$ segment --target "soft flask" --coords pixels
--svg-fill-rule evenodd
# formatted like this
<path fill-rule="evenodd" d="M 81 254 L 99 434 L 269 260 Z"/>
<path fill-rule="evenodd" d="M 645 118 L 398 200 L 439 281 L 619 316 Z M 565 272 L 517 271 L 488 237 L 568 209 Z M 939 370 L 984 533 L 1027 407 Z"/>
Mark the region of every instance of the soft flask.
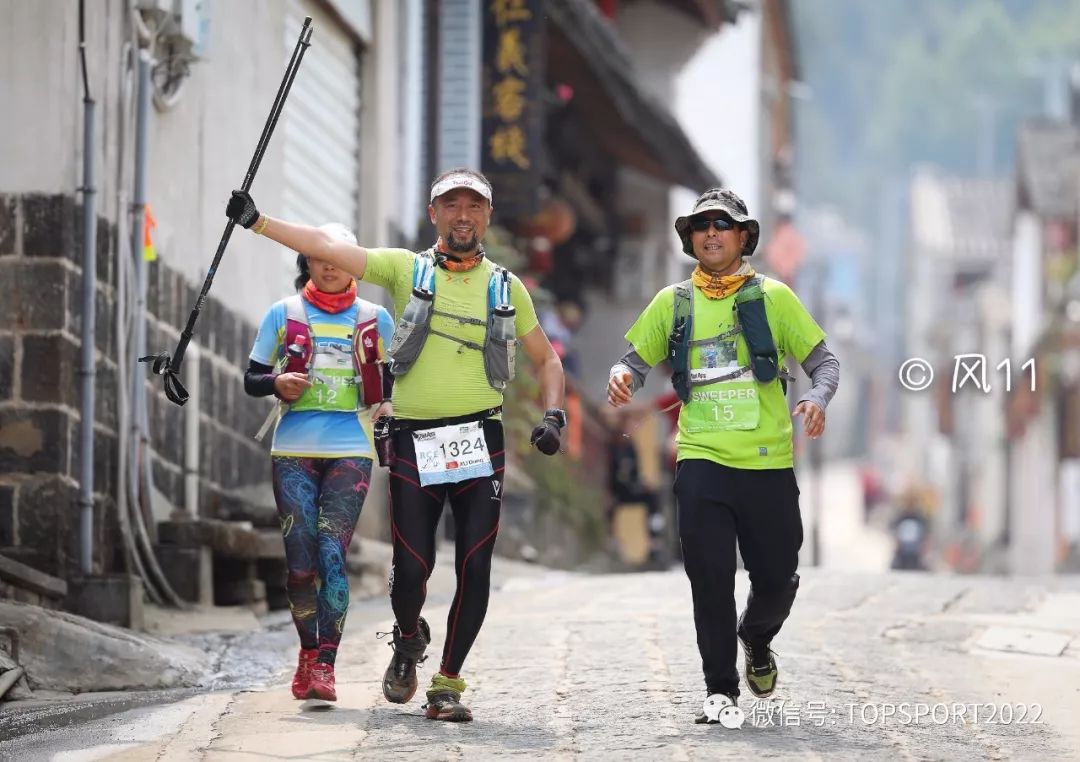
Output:
<path fill-rule="evenodd" d="M 393 461 L 392 424 L 394 419 L 389 416 L 382 416 L 374 422 L 373 429 L 374 445 L 380 467 L 388 467 L 392 465 Z"/>

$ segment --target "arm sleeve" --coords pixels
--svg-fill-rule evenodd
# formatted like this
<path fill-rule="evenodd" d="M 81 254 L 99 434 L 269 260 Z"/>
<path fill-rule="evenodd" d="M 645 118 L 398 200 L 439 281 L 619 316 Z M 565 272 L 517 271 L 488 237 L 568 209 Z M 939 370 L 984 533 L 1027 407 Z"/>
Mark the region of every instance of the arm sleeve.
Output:
<path fill-rule="evenodd" d="M 811 351 L 801 365 L 812 383 L 811 388 L 799 398 L 798 402 L 807 401 L 811 402 L 824 411 L 837 390 L 839 382 L 839 361 L 827 347 L 824 341 L 820 341 Z"/>
<path fill-rule="evenodd" d="M 275 376 L 272 366 L 261 363 L 251 359 L 244 375 L 244 390 L 249 396 L 258 397 L 274 395 L 274 382 Z"/>
<path fill-rule="evenodd" d="M 631 387 L 633 392 L 637 392 L 644 385 L 647 374 L 651 370 L 651 366 L 644 360 L 631 345 L 625 355 L 610 369 L 609 378 L 617 372 L 622 371 L 629 372 L 632 378 Z"/>

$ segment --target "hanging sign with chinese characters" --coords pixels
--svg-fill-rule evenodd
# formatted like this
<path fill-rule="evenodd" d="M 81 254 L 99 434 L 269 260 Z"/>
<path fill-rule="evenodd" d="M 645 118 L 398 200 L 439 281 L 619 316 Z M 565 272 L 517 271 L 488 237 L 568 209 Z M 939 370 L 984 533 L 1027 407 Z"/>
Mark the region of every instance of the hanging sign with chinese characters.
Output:
<path fill-rule="evenodd" d="M 543 54 L 544 16 L 542 10 L 543 0 L 482 0 L 484 9 L 483 30 L 483 73 L 482 170 L 496 189 L 496 207 L 501 217 L 515 217 L 531 215 L 536 211 L 542 152 L 544 63 Z"/>

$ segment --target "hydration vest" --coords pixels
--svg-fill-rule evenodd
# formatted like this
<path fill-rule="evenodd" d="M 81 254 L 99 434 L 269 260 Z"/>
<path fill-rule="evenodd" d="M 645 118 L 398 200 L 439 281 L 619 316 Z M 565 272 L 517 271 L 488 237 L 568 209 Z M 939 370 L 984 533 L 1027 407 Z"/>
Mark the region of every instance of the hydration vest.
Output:
<path fill-rule="evenodd" d="M 384 352 L 378 330 L 378 306 L 364 300 L 356 299 L 357 315 L 351 338 L 351 351 L 334 344 L 318 345 L 307 312 L 304 298 L 298 294 L 284 300 L 286 323 L 282 341 L 282 353 L 274 372 L 296 372 L 308 375 L 313 384 L 299 399 L 290 404 L 280 400 L 268 416 L 256 437 L 260 441 L 272 425 L 288 410 L 340 412 L 360 410 L 383 401 L 382 368 Z"/>
<path fill-rule="evenodd" d="M 744 367 L 725 375 L 705 374 L 700 378 L 693 378 L 690 365 L 691 347 L 707 347 L 742 334 L 747 346 L 752 374 L 758 383 L 770 383 L 779 377 L 782 389 L 786 395 L 787 382 L 793 378 L 779 362 L 777 348 L 767 319 L 762 276 L 754 276 L 745 282 L 736 293 L 734 309 L 736 313 L 735 325 L 729 331 L 704 339 L 693 340 L 693 318 L 694 304 L 692 279 L 675 285 L 672 329 L 668 342 L 668 360 L 672 370 L 671 382 L 678 397 L 685 405 L 689 400 L 692 387 L 715 383 L 736 378 L 744 373 Z"/>
<path fill-rule="evenodd" d="M 405 375 L 417 360 L 429 335 L 433 334 L 460 344 L 462 348 L 482 352 L 487 383 L 495 390 L 502 391 L 515 376 L 516 337 L 515 310 L 510 300 L 510 272 L 496 264 L 488 283 L 487 315 L 485 319 L 443 312 L 435 308 L 435 271 L 437 266 L 434 247 L 417 255 L 413 270 L 413 288 L 408 301 L 398 321 L 387 355 L 390 372 L 395 376 Z M 432 317 L 436 314 L 463 324 L 485 326 L 485 337 L 482 345 L 431 328 Z"/>

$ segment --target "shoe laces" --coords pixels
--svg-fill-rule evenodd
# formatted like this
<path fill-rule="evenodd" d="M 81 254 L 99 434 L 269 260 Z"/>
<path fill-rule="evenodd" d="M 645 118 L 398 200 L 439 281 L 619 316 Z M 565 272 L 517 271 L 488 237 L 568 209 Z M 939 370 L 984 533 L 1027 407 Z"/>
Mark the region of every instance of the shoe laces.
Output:
<path fill-rule="evenodd" d="M 755 671 L 762 670 L 771 670 L 773 667 L 773 662 L 771 656 L 774 653 L 768 644 L 759 644 L 755 645 L 748 642 L 744 642 L 744 647 L 746 650 L 752 667 Z"/>
<path fill-rule="evenodd" d="M 387 636 L 394 636 L 394 640 L 392 640 L 386 644 L 394 653 L 394 657 L 393 666 L 395 675 L 397 679 L 404 679 L 406 672 L 413 666 L 422 664 L 428 659 L 426 654 L 416 659 L 401 651 L 396 646 L 396 642 L 400 635 L 395 626 L 395 630 L 384 632 L 377 631 L 376 634 L 377 639 L 381 639 Z"/>
<path fill-rule="evenodd" d="M 398 644 L 406 639 L 402 637 L 399 625 L 395 623 L 391 631 L 376 631 L 376 638 L 380 640 L 388 636 L 392 636 L 392 640 L 386 644 L 394 651 L 393 669 L 395 676 L 398 680 L 403 680 L 408 670 L 418 665 L 422 665 L 427 659 L 426 653 L 416 658 L 398 649 Z M 427 626 L 424 620 L 420 617 L 417 632 L 413 637 L 422 639 L 426 647 L 428 640 L 424 635 Z"/>
<path fill-rule="evenodd" d="M 381 640 L 389 635 L 395 639 L 402 637 L 402 631 L 400 626 L 395 621 L 393 629 L 384 632 L 380 630 L 375 630 L 375 640 Z M 419 637 L 423 635 L 423 631 L 426 630 L 428 623 L 423 621 L 423 617 L 421 615 L 420 623 L 417 627 L 415 637 Z M 393 649 L 393 642 L 387 643 Z"/>
<path fill-rule="evenodd" d="M 395 656 L 394 661 L 394 666 L 395 676 L 399 679 L 404 679 L 406 672 L 411 668 L 422 664 L 428 659 L 426 655 L 416 659 L 401 652 L 394 649 Z M 393 649 L 393 643 L 389 644 Z"/>

